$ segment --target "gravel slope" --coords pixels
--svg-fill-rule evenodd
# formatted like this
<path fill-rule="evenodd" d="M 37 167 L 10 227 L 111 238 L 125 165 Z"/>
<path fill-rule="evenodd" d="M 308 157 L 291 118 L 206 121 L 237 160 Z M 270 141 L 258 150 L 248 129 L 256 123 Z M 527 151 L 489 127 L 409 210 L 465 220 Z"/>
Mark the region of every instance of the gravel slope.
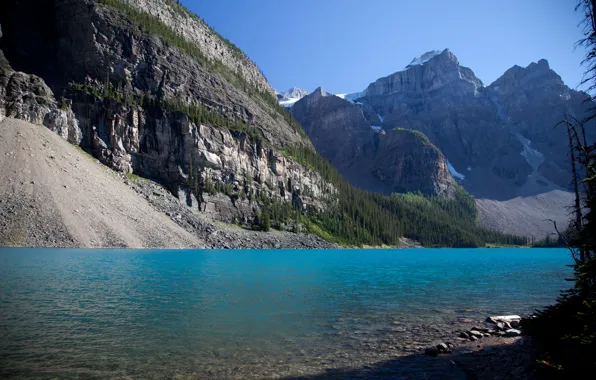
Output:
<path fill-rule="evenodd" d="M 567 226 L 569 219 L 568 207 L 572 204 L 574 198 L 572 193 L 559 190 L 555 190 L 545 193 L 527 197 L 519 197 L 504 201 L 498 201 L 486 199 L 476 199 L 479 224 L 483 227 L 521 236 L 532 236 L 538 239 L 543 239 L 547 234 L 556 233 L 553 224 L 549 219 L 556 220 L 559 230 L 563 231 Z"/>
<path fill-rule="evenodd" d="M 203 242 L 175 223 L 164 214 L 158 212 L 144 199 L 123 183 L 115 173 L 99 163 L 46 128 L 15 119 L 5 119 L 0 124 L 0 246 L 71 247 L 203 247 Z"/>

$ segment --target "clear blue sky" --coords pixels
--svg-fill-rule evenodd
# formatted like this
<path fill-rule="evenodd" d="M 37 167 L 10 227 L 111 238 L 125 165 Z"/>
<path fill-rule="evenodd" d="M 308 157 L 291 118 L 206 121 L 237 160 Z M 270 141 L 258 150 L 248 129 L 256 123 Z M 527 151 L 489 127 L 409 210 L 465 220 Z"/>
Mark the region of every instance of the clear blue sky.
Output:
<path fill-rule="evenodd" d="M 320 86 L 333 93 L 362 91 L 371 81 L 402 69 L 416 56 L 430 50 L 449 48 L 464 66 L 470 67 L 487 86 L 513 65 L 525 66 L 544 57 L 570 87 L 575 88 L 582 79 L 583 69 L 580 65 L 584 52 L 583 48 L 574 49 L 575 43 L 582 37 L 580 23 L 583 15 L 574 11 L 575 0 L 465 0 L 459 1 L 427 0 L 421 1 L 389 0 L 218 0 L 182 0 L 183 4 L 199 15 L 218 32 L 238 46 L 262 69 L 274 88 L 284 90 L 293 86 L 302 87 L 310 91 Z"/>

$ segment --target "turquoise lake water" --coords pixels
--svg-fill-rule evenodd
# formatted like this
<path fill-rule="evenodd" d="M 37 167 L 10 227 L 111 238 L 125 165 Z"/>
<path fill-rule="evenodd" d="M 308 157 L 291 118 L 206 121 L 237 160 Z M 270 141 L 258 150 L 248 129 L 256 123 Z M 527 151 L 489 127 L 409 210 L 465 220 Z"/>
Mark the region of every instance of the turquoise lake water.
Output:
<path fill-rule="evenodd" d="M 47 378 L 271 378 L 309 374 L 335 367 L 353 367 L 419 351 L 420 346 L 452 331 L 458 318 L 466 317 L 480 320 L 494 314 L 526 314 L 554 301 L 560 292 L 571 285 L 565 279 L 571 274 L 569 253 L 563 249 L 414 249 L 392 250 L 114 250 L 4 249 L 0 250 L 0 377 Z"/>

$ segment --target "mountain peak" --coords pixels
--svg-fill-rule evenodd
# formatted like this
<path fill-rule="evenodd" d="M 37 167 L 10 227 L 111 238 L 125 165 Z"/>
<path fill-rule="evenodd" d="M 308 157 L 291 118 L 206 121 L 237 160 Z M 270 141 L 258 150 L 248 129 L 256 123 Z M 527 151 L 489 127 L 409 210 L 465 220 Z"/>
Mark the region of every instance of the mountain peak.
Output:
<path fill-rule="evenodd" d="M 537 62 L 533 62 L 528 65 L 527 68 L 528 69 L 551 70 L 549 64 L 547 60 L 543 58 L 544 59 L 541 59 Z"/>
<path fill-rule="evenodd" d="M 306 90 L 301 88 L 293 87 L 281 93 L 281 94 L 288 98 L 300 98 L 307 95 L 309 92 Z"/>
<path fill-rule="evenodd" d="M 459 64 L 458 60 L 448 48 L 441 51 L 439 50 L 432 50 L 423 54 L 420 56 L 414 58 L 405 68 L 406 70 L 412 67 L 426 64 L 428 62 L 434 58 L 440 56 L 444 56 L 452 60 L 453 60 Z"/>
<path fill-rule="evenodd" d="M 509 69 L 489 86 L 501 92 L 513 91 L 513 89 L 522 87 L 526 88 L 537 85 L 540 86 L 547 84 L 552 85 L 564 85 L 564 84 L 561 78 L 555 71 L 550 68 L 549 62 L 545 59 L 540 59 L 539 61 L 530 63 L 527 67 L 523 67 L 515 65 Z"/>
<path fill-rule="evenodd" d="M 291 107 L 294 103 L 302 98 L 307 95 L 308 95 L 308 91 L 302 88 L 292 87 L 286 91 L 278 92 L 277 95 L 278 102 L 285 107 Z"/>

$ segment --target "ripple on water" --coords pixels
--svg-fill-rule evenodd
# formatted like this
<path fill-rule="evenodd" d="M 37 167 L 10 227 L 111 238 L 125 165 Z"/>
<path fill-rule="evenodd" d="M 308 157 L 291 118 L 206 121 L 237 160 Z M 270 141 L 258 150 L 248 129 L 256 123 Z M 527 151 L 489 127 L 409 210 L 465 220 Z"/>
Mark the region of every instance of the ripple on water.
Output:
<path fill-rule="evenodd" d="M 569 257 L 564 250 L 425 250 L 245 251 L 165 251 L 0 249 L 0 377 L 46 378 L 51 377 L 116 378 L 269 378 L 304 375 L 341 369 L 342 373 L 354 367 L 365 373 L 375 370 L 404 376 L 413 374 L 422 367 L 429 373 L 446 373 L 423 357 L 400 362 L 398 367 L 365 366 L 419 351 L 424 346 L 452 333 L 461 318 L 481 319 L 488 314 L 523 313 L 552 302 L 567 284 Z"/>

